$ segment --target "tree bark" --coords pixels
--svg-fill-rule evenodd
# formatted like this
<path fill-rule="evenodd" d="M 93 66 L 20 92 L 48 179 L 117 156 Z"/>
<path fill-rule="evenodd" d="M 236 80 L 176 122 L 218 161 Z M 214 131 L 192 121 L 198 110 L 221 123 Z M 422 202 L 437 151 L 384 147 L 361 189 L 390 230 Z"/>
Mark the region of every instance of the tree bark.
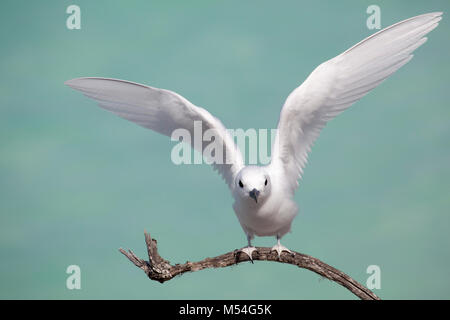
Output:
<path fill-rule="evenodd" d="M 145 272 L 150 279 L 163 283 L 177 276 L 187 272 L 193 272 L 209 268 L 221 268 L 231 266 L 240 263 L 254 260 L 263 261 L 271 261 L 290 264 L 312 271 L 328 279 L 341 285 L 363 300 L 380 300 L 380 298 L 371 291 L 344 273 L 314 257 L 296 252 L 292 251 L 292 253 L 282 252 L 280 259 L 277 252 L 265 247 L 257 247 L 252 256 L 252 260 L 244 253 L 238 250 L 233 251 L 211 258 L 207 258 L 197 262 L 187 262 L 183 264 L 178 264 L 172 265 L 160 256 L 157 249 L 157 241 L 151 238 L 150 234 L 145 231 L 145 238 L 149 260 L 148 262 L 138 257 L 129 249 L 128 252 L 121 248 L 118 250 L 123 254 L 134 264 Z"/>

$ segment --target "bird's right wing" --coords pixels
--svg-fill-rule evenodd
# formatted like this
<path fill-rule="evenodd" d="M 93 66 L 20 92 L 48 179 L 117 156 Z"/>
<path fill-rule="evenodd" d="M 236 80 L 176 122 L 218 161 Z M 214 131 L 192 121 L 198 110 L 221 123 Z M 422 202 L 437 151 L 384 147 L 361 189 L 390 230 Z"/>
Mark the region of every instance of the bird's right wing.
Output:
<path fill-rule="evenodd" d="M 289 95 L 282 109 L 278 126 L 278 133 L 275 139 L 271 167 L 285 178 L 293 191 L 297 186 L 307 161 L 307 156 L 314 142 L 327 122 L 335 117 L 365 95 L 413 58 L 412 52 L 427 41 L 425 35 L 434 29 L 441 19 L 442 12 L 435 12 L 418 16 L 402 21 L 384 29 L 361 41 L 343 53 L 317 67 L 302 84 Z"/>
<path fill-rule="evenodd" d="M 176 129 L 184 129 L 189 132 L 192 146 L 203 154 L 204 149 L 211 143 L 203 141 L 203 137 L 194 137 L 200 131 L 195 128 L 196 123 L 201 126 L 201 132 L 205 133 L 209 128 L 213 136 L 215 145 L 223 147 L 223 154 L 218 153 L 214 159 L 212 165 L 222 176 L 232 189 L 235 176 L 244 165 L 241 153 L 230 134 L 221 122 L 206 110 L 196 106 L 175 92 L 117 79 L 99 78 L 77 78 L 65 82 L 65 84 L 79 91 L 98 102 L 99 106 L 112 112 L 119 116 L 139 125 L 170 137 Z"/>

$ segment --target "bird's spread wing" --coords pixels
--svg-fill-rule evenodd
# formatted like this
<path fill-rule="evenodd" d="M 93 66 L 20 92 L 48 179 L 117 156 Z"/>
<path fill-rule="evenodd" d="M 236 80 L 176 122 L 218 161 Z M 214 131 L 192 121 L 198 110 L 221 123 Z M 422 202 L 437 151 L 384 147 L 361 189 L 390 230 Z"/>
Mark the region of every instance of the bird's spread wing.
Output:
<path fill-rule="evenodd" d="M 411 60 L 413 51 L 423 44 L 428 39 L 424 36 L 435 28 L 441 19 L 441 12 L 436 12 L 414 17 L 395 24 L 380 31 L 365 39 L 338 56 L 318 66 L 301 85 L 292 92 L 287 99 L 282 109 L 278 126 L 278 132 L 274 145 L 271 166 L 286 177 L 293 191 L 297 187 L 307 161 L 307 156 L 315 140 L 326 123 L 365 95 L 401 67 Z"/>
<path fill-rule="evenodd" d="M 98 78 L 77 78 L 64 83 L 98 102 L 99 106 L 112 112 L 119 116 L 139 125 L 170 137 L 175 129 L 185 129 L 190 133 L 191 145 L 203 154 L 203 150 L 211 141 L 205 142 L 201 136 L 201 142 L 194 146 L 194 141 L 199 141 L 198 137 L 194 137 L 194 127 L 200 125 L 203 133 L 210 128 L 213 135 L 217 146 L 223 145 L 223 155 L 222 159 L 215 158 L 212 165 L 222 176 L 231 188 L 233 184 L 235 176 L 243 166 L 242 156 L 233 139 L 222 123 L 203 108 L 197 107 L 181 96 L 174 92 L 162 89 L 155 88 L 136 83 L 116 79 Z M 196 129 L 196 134 L 200 131 Z"/>

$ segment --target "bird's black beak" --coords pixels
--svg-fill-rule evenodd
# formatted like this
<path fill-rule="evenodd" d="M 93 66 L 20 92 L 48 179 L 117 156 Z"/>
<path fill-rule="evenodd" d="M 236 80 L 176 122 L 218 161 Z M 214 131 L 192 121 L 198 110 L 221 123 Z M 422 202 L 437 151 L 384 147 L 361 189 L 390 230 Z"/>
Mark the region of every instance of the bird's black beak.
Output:
<path fill-rule="evenodd" d="M 254 188 L 253 190 L 249 192 L 249 196 L 253 199 L 254 199 L 257 204 L 257 199 L 260 193 L 257 189 Z"/>

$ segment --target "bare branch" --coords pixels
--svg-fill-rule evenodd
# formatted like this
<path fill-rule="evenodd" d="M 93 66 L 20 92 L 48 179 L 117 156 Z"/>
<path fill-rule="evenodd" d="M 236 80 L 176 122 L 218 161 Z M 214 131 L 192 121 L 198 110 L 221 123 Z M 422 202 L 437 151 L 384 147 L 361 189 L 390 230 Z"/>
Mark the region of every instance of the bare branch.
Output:
<path fill-rule="evenodd" d="M 162 283 L 184 273 L 197 271 L 209 268 L 221 268 L 231 266 L 243 262 L 251 261 L 245 253 L 236 250 L 211 258 L 207 258 L 197 262 L 188 262 L 181 264 L 171 265 L 170 262 L 164 259 L 159 255 L 157 247 L 157 241 L 151 237 L 149 233 L 145 232 L 145 238 L 149 260 L 149 262 L 139 258 L 130 250 L 128 252 L 120 248 L 119 251 L 127 257 L 132 263 L 145 272 L 150 279 Z M 290 264 L 315 272 L 321 276 L 337 283 L 346 288 L 361 299 L 366 300 L 380 300 L 380 298 L 371 291 L 344 273 L 332 267 L 318 259 L 307 255 L 292 251 L 292 253 L 282 252 L 280 259 L 277 253 L 266 247 L 257 247 L 252 256 L 253 260 L 264 261 L 271 261 Z"/>

